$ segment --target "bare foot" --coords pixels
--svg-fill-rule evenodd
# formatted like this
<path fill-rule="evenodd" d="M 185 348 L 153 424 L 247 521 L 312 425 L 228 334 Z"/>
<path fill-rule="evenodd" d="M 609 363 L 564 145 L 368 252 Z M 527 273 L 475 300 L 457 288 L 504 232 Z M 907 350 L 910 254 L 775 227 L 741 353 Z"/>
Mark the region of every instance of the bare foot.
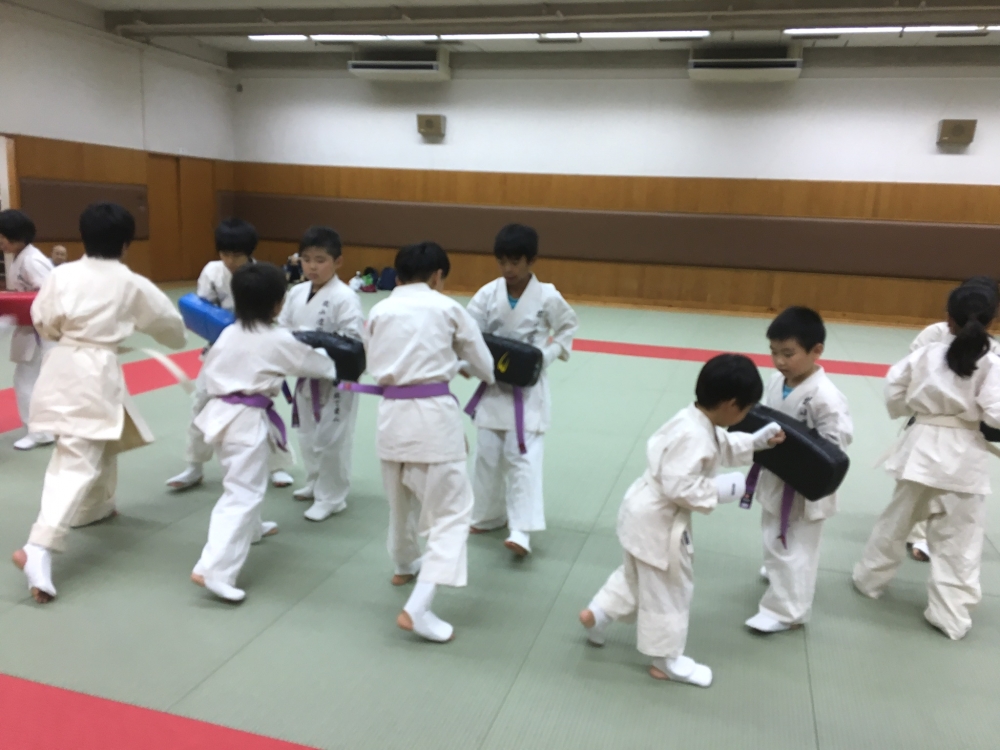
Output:
<path fill-rule="evenodd" d="M 198 586 L 205 587 L 205 581 L 204 576 L 200 575 L 201 574 L 191 573 L 190 580 Z"/>
<path fill-rule="evenodd" d="M 657 668 L 651 665 L 648 670 L 650 675 L 655 679 L 662 680 L 669 680 L 671 679 L 668 675 Z"/>
<path fill-rule="evenodd" d="M 515 542 L 508 540 L 504 542 L 505 547 L 514 552 L 516 556 L 521 557 L 526 557 L 529 553 L 529 551 Z"/>
<path fill-rule="evenodd" d="M 596 623 L 596 619 L 593 613 L 589 608 L 584 610 L 579 613 L 579 620 L 584 627 L 588 629 L 595 627 Z"/>
<path fill-rule="evenodd" d="M 406 630 L 413 631 L 413 619 L 405 609 L 396 617 L 396 625 L 402 630 Z"/>
<path fill-rule="evenodd" d="M 30 593 L 36 603 L 45 604 L 53 601 L 53 596 L 37 588 L 31 587 Z M 22 548 L 13 553 L 12 560 L 15 565 L 18 569 L 23 570 L 27 562 L 27 554 Z"/>
<path fill-rule="evenodd" d="M 930 558 L 918 547 L 911 543 L 907 543 L 907 549 L 910 557 L 914 560 L 920 562 L 929 562 Z"/>
<path fill-rule="evenodd" d="M 395 574 L 391 579 L 391 584 L 394 586 L 403 586 L 413 581 L 417 577 L 413 574 Z M 411 627 L 406 629 L 412 629 L 412 622 Z"/>

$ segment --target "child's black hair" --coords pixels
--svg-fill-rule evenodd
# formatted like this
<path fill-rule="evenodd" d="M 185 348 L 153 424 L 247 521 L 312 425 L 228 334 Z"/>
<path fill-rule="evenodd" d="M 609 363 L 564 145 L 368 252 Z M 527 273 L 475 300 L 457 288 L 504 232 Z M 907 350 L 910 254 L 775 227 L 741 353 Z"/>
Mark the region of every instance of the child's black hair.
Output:
<path fill-rule="evenodd" d="M 250 258 L 258 243 L 258 235 L 254 227 L 250 223 L 238 218 L 227 218 L 218 225 L 215 231 L 215 243 L 217 252 L 229 252 L 242 253 Z"/>
<path fill-rule="evenodd" d="M 997 300 L 990 290 L 975 284 L 963 284 L 952 291 L 948 298 L 947 309 L 950 320 L 957 328 L 956 335 L 947 352 L 946 358 L 949 368 L 961 377 L 967 378 L 976 370 L 978 360 L 988 352 L 990 339 L 987 329 L 997 315 Z"/>
<path fill-rule="evenodd" d="M 114 203 L 95 203 L 87 207 L 80 216 L 79 229 L 87 256 L 108 259 L 116 259 L 121 258 L 126 247 L 133 241 L 135 233 L 135 220 L 131 213 L 123 207 Z"/>
<path fill-rule="evenodd" d="M 816 311 L 806 307 L 793 306 L 784 310 L 775 318 L 767 329 L 766 336 L 771 341 L 785 341 L 793 338 L 806 352 L 810 352 L 819 344 L 825 343 L 826 333 L 825 326 L 821 317 Z"/>
<path fill-rule="evenodd" d="M 235 316 L 245 330 L 254 330 L 258 324 L 270 325 L 274 320 L 276 308 L 284 297 L 286 290 L 286 279 L 283 271 L 273 264 L 264 262 L 243 265 L 233 273 L 231 287 L 234 300 Z"/>
<path fill-rule="evenodd" d="M 314 247 L 322 249 L 335 259 L 341 257 L 342 251 L 342 244 L 340 236 L 334 229 L 324 226 L 313 226 L 306 230 L 299 244 L 299 249 L 300 253 L 308 248 Z"/>
<path fill-rule="evenodd" d="M 447 254 L 441 246 L 434 242 L 427 241 L 403 247 L 397 254 L 394 263 L 399 283 L 405 284 L 415 282 L 427 282 L 437 270 L 442 270 L 442 277 L 447 277 L 450 271 L 450 262 Z"/>
<path fill-rule="evenodd" d="M 524 257 L 530 262 L 536 258 L 538 253 L 538 235 L 536 230 L 526 225 L 511 223 L 503 227 L 496 236 L 494 246 L 494 255 L 498 258 L 508 257 L 515 260 Z"/>
<path fill-rule="evenodd" d="M 36 228 L 32 220 L 20 210 L 8 209 L 0 212 L 0 234 L 9 240 L 15 242 L 22 242 L 26 245 L 31 243 L 36 235 Z"/>
<path fill-rule="evenodd" d="M 715 356 L 705 364 L 699 374 L 696 385 L 696 395 L 697 403 L 704 408 L 711 409 L 734 398 L 741 409 L 757 403 L 763 395 L 763 383 L 756 365 L 748 357 L 738 354 L 727 353 Z"/>
<path fill-rule="evenodd" d="M 1000 286 L 995 278 L 988 276 L 974 276 L 964 281 L 961 286 L 973 286 L 982 289 L 987 292 L 990 297 L 993 301 L 993 316 L 995 317 L 1000 306 Z"/>

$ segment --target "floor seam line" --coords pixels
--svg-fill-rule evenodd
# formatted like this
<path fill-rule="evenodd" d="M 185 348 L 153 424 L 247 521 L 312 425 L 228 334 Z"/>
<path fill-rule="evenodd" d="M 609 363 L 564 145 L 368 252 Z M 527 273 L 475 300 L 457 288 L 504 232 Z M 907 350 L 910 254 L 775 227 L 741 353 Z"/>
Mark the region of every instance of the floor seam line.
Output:
<path fill-rule="evenodd" d="M 810 704 L 813 723 L 815 745 L 817 750 L 821 750 L 821 746 L 818 727 L 818 720 L 815 702 L 815 698 L 808 643 L 810 634 L 806 631 L 803 638 L 803 643 L 807 676 L 807 680 L 809 687 Z"/>

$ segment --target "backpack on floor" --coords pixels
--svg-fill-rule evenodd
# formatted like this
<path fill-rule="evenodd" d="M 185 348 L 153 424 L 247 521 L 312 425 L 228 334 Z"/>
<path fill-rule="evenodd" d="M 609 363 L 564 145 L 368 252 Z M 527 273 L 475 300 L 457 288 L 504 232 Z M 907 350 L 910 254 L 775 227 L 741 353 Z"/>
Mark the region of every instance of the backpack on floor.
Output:
<path fill-rule="evenodd" d="M 373 292 L 377 291 L 377 284 L 379 273 L 377 269 L 372 267 L 366 267 L 362 272 L 363 285 L 360 290 L 363 292 Z"/>
<path fill-rule="evenodd" d="M 377 288 L 381 290 L 387 290 L 391 291 L 396 285 L 396 272 L 394 268 L 390 267 L 386 267 L 382 271 L 378 279 Z"/>

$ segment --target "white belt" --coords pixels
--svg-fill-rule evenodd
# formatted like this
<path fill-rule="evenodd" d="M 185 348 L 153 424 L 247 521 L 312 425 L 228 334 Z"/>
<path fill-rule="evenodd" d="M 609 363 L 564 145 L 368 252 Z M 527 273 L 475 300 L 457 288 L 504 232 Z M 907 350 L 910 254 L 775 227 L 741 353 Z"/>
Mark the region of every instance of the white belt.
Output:
<path fill-rule="evenodd" d="M 956 416 L 946 415 L 927 415 L 919 414 L 914 417 L 915 424 L 919 424 L 946 428 L 967 430 L 978 433 L 980 429 L 980 424 L 962 419 Z M 873 466 L 877 468 L 887 461 L 890 456 L 900 447 L 907 437 L 906 426 L 905 424 L 900 434 L 879 458 Z M 1000 457 L 1000 449 L 984 439 L 986 450 L 995 456 Z"/>
<path fill-rule="evenodd" d="M 668 574 L 672 576 L 678 576 L 680 573 L 680 552 L 683 542 L 684 532 L 689 529 L 691 520 L 691 510 L 678 507 L 671 528 L 669 541 L 668 560 Z"/>
<path fill-rule="evenodd" d="M 189 394 L 193 393 L 195 389 L 191 380 L 182 369 L 171 360 L 160 352 L 147 348 L 141 348 L 137 350 L 148 355 L 160 364 L 172 375 L 177 379 L 179 385 Z M 117 344 L 110 344 L 99 342 L 82 341 L 66 337 L 61 337 L 57 344 L 80 349 L 95 349 L 109 351 L 116 355 L 136 351 L 129 347 L 124 347 Z"/>

